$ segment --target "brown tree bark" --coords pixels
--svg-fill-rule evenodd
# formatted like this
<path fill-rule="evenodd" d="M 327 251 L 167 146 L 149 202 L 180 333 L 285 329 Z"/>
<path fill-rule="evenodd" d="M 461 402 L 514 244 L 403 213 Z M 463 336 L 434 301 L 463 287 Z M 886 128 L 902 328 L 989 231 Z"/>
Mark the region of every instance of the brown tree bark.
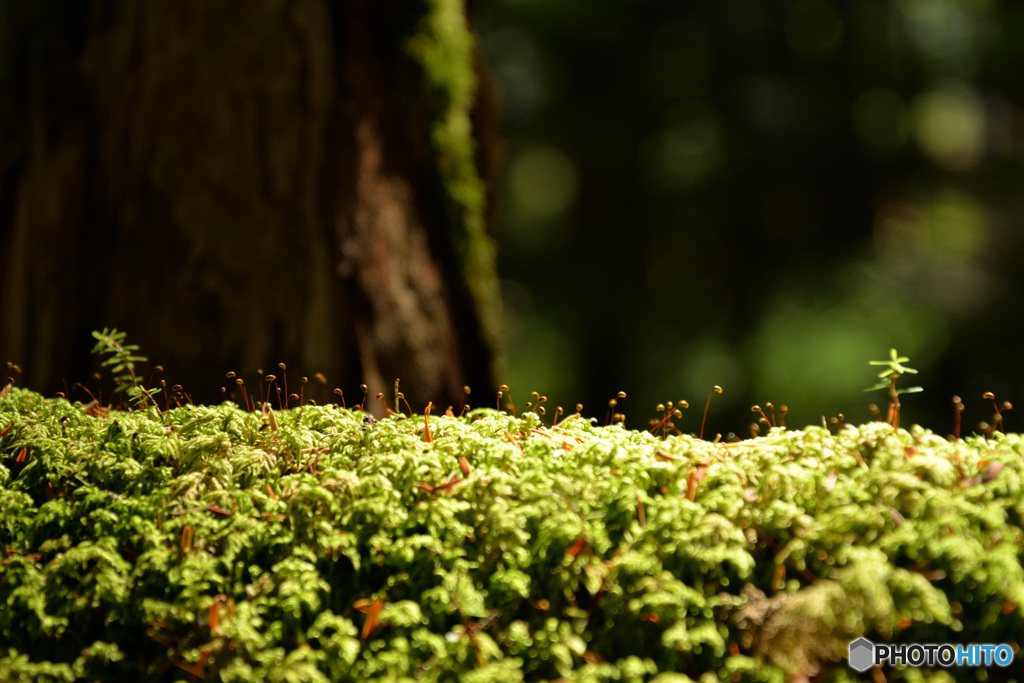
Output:
<path fill-rule="evenodd" d="M 249 3 L 91 1 L 68 8 L 56 1 L 6 8 L 9 31 L 0 36 L 0 141 L 0 264 L 0 359 L 22 364 L 26 384 L 47 392 L 89 377 L 91 329 L 117 327 L 197 398 L 218 401 L 225 371 L 255 379 L 256 368 L 280 375 L 277 362 L 288 363 L 291 385 L 319 371 L 348 394 L 362 381 L 389 397 L 395 377 L 417 410 L 427 403 L 460 405 L 463 384 L 491 388 L 493 358 L 486 300 L 474 295 L 451 235 L 464 217 L 446 187 L 431 127 L 440 103 L 405 44 L 423 25 L 434 3 L 379 0 L 260 0 Z"/>

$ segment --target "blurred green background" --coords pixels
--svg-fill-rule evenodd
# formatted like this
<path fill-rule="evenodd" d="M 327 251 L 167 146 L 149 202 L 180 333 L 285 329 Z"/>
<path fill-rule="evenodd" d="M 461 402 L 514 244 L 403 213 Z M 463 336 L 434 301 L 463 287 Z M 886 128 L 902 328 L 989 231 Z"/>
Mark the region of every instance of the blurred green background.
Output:
<path fill-rule="evenodd" d="M 1003 400 L 1024 399 L 1020 309 L 1024 208 L 1024 4 L 991 0 L 707 0 L 490 0 L 477 6 L 474 20 L 503 105 L 504 167 L 496 210 L 504 304 L 504 378 L 520 405 L 538 390 L 555 403 L 603 419 L 610 399 L 623 389 L 629 396 L 618 404 L 630 427 L 646 427 L 657 403 L 686 399 L 691 406 L 679 426 L 695 433 L 711 386 L 725 387 L 712 401 L 707 432 L 749 436 L 752 404 L 789 405 L 788 426 L 816 424 L 841 412 L 853 423 L 870 419 L 868 404 L 888 405 L 885 395 L 863 393 L 878 373 L 867 361 L 886 358 L 893 345 L 921 372 L 906 382 L 926 389 L 904 401 L 903 423 L 919 422 L 945 435 L 953 429 L 952 395 L 964 397 L 966 426 L 992 417 L 986 390 Z M 1005 418 L 1010 430 L 1024 426 L 1024 410 Z"/>

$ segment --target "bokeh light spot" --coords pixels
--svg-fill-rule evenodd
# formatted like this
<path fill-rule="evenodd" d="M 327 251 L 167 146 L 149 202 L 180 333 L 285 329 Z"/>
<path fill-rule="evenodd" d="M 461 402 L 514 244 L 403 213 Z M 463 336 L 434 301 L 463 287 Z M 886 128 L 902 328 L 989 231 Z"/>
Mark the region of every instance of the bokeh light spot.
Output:
<path fill-rule="evenodd" d="M 505 224 L 509 233 L 505 239 L 521 251 L 548 251 L 561 244 L 571 230 L 572 222 L 559 219 L 570 209 L 578 196 L 579 176 L 575 162 L 559 149 L 543 145 L 535 145 L 527 148 L 514 155 L 510 162 L 507 173 L 507 182 L 508 219 Z"/>
<path fill-rule="evenodd" d="M 986 20 L 989 2 L 964 2 L 960 0 L 898 0 L 896 6 L 903 18 L 909 42 L 914 45 L 933 67 L 949 73 L 970 74 L 977 66 L 977 44 L 998 29 Z"/>
<path fill-rule="evenodd" d="M 710 177 L 723 163 L 723 135 L 721 125 L 715 112 L 709 107 L 697 105 L 669 113 L 668 123 L 658 131 L 648 137 L 641 145 L 638 153 L 641 172 L 655 186 L 663 190 L 675 190 L 692 188 Z"/>
<path fill-rule="evenodd" d="M 987 234 L 987 226 L 983 206 L 972 197 L 958 192 L 946 192 L 941 195 L 929 207 L 928 215 L 932 233 L 932 248 L 935 255 L 948 259 L 965 260 L 974 257 L 986 242 Z"/>
<path fill-rule="evenodd" d="M 914 136 L 922 150 L 936 165 L 948 170 L 964 170 L 976 165 L 984 151 L 985 129 L 985 115 L 984 108 L 978 97 L 968 88 L 960 84 L 956 84 L 922 94 L 914 102 Z"/>

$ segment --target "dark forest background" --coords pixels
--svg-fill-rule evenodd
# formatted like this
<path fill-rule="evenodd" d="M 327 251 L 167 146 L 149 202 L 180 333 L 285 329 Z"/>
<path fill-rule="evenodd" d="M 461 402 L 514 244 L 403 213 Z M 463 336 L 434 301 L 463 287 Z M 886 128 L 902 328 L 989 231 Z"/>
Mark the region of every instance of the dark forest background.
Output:
<path fill-rule="evenodd" d="M 495 0 L 481 6 L 477 19 L 482 44 L 503 96 L 507 160 L 497 224 L 505 306 L 506 361 L 512 386 L 537 387 L 565 405 L 580 399 L 603 420 L 607 400 L 623 389 L 629 396 L 617 406 L 636 427 L 653 415 L 656 402 L 689 400 L 683 430 L 697 430 L 708 391 L 717 383 L 725 392 L 712 400 L 709 429 L 747 436 L 751 404 L 788 404 L 790 425 L 813 424 L 842 412 L 850 422 L 869 420 L 868 403 L 888 404 L 884 394 L 864 394 L 876 377 L 867 360 L 884 359 L 893 345 L 921 372 L 904 384 L 924 386 L 925 392 L 905 398 L 903 416 L 946 434 L 953 429 L 952 395 L 963 396 L 966 424 L 992 418 L 992 405 L 980 395 L 992 390 L 1000 401 L 1021 399 L 1024 382 L 1021 251 L 1024 244 L 1024 4 L 959 0 L 833 0 L 675 2 Z M 1010 428 L 1022 428 L 1012 412 L 1005 418 Z"/>
<path fill-rule="evenodd" d="M 388 392 L 396 375 L 417 411 L 428 401 L 459 404 L 462 384 L 473 385 L 472 405 L 492 404 L 497 383 L 508 383 L 520 407 L 535 389 L 557 405 L 605 420 L 609 398 L 628 393 L 617 405 L 631 427 L 645 426 L 657 403 L 685 399 L 692 405 L 679 426 L 696 432 L 710 387 L 725 388 L 711 403 L 708 431 L 748 435 L 752 404 L 789 405 L 788 425 L 801 427 L 841 413 L 853 423 L 868 419 L 876 370 L 867 364 L 895 347 L 921 372 L 906 382 L 926 389 L 904 401 L 903 420 L 951 432 L 954 394 L 964 397 L 967 425 L 992 417 L 987 390 L 1002 400 L 1024 400 L 1024 272 L 1024 4 L 1007 0 L 708 0 L 496 0 L 262 1 L 249 4 L 39 1 L 0 4 L 0 358 L 22 365 L 21 383 L 51 394 L 97 370 L 89 330 L 116 325 L 199 398 L 218 401 L 225 371 L 240 371 L 251 384 L 283 360 L 294 373 L 328 378 L 313 396 L 339 385 L 352 397 L 361 381 Z"/>
<path fill-rule="evenodd" d="M 167 373 L 156 379 L 183 385 L 196 401 L 220 401 L 223 384 L 242 400 L 228 372 L 244 377 L 254 398 L 265 392 L 258 371 L 285 384 L 284 362 L 298 396 L 333 400 L 333 386 L 347 391 L 350 404 L 362 400 L 358 385 L 368 384 L 371 410 L 383 414 L 382 392 L 394 408 L 394 378 L 419 407 L 462 403 L 464 385 L 491 386 L 498 303 L 494 250 L 484 224 L 489 138 L 497 137 L 497 120 L 475 94 L 476 73 L 483 71 L 462 2 L 416 0 L 259 0 L 255 2 L 137 2 L 133 0 L 38 1 L 0 3 L 0 247 L 0 356 L 23 366 L 22 381 L 47 393 L 62 390 L 74 399 L 89 399 L 73 382 L 88 383 L 96 396 L 105 386 L 92 378 L 91 330 L 117 326 Z M 302 393 L 300 376 L 311 379 Z"/>

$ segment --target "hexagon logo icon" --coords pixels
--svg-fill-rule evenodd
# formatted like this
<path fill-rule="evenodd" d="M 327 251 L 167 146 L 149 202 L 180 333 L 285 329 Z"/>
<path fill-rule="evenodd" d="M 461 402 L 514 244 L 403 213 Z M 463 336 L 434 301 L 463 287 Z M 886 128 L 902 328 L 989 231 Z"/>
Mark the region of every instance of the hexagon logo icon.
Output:
<path fill-rule="evenodd" d="M 874 647 L 873 643 L 865 638 L 861 637 L 849 643 L 848 650 L 848 658 L 849 666 L 856 671 L 861 673 L 869 669 L 874 664 Z"/>

